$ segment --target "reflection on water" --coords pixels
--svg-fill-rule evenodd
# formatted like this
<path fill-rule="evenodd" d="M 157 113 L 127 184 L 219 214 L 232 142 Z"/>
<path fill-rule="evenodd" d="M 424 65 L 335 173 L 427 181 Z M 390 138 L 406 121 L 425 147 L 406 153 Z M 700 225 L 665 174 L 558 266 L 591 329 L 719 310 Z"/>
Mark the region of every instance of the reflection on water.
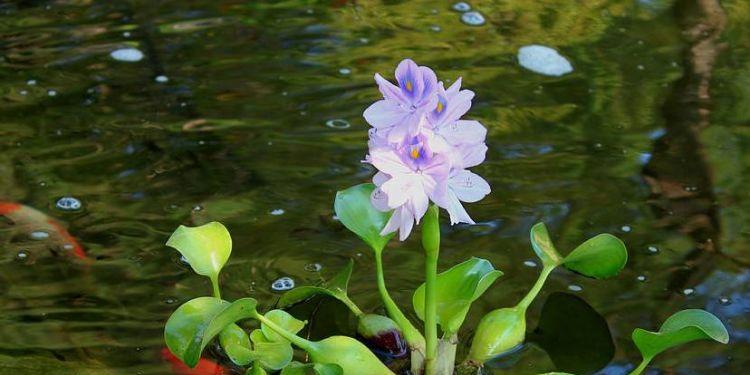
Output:
<path fill-rule="evenodd" d="M 470 116 L 488 126 L 488 156 L 479 172 L 493 185 L 493 194 L 470 208 L 479 225 L 446 227 L 441 268 L 475 255 L 488 258 L 507 274 L 473 309 L 465 327 L 474 327 L 484 311 L 514 303 L 534 281 L 539 268 L 529 266 L 528 228 L 540 219 L 546 221 L 563 250 L 601 231 L 620 235 L 630 247 L 630 264 L 616 281 L 597 282 L 559 271 L 552 275 L 545 292 L 565 291 L 581 298 L 608 322 L 615 351 L 603 374 L 623 374 L 639 359 L 629 334 L 636 327 L 654 329 L 671 313 L 683 308 L 707 308 L 730 327 L 731 345 L 698 344 L 668 352 L 653 364 L 670 372 L 740 374 L 748 365 L 748 298 L 750 202 L 747 198 L 750 112 L 750 3 L 744 0 L 500 1 L 445 2 L 413 1 L 191 1 L 128 2 L 43 0 L 0 3 L 0 208 L 18 204 L 30 211 L 0 216 L 0 373 L 115 374 L 164 374 L 172 371 L 161 355 L 163 323 L 177 304 L 211 290 L 206 281 L 193 275 L 163 243 L 177 225 L 222 220 L 234 234 L 235 252 L 222 277 L 227 298 L 251 295 L 272 307 L 279 294 L 273 282 L 286 277 L 301 286 L 331 275 L 350 258 L 357 263 L 349 294 L 367 309 L 378 309 L 371 254 L 332 217 L 334 191 L 367 180 L 374 172 L 360 161 L 365 152 L 366 126 L 360 112 L 375 99 L 373 71 L 390 71 L 397 61 L 408 56 L 453 80 L 459 77 L 478 94 Z M 412 289 L 421 283 L 418 243 L 393 243 L 384 255 L 393 296 L 408 307 Z M 560 77 L 545 77 L 518 66 L 517 51 L 526 45 L 548 45 L 570 61 L 576 70 Z M 513 371 L 497 369 L 497 373 L 531 374 L 555 369 L 555 355 L 535 346 L 521 354 Z M 540 324 L 541 302 L 530 307 L 530 328 Z M 321 319 L 312 329 L 315 336 L 332 327 Z M 336 332 L 352 329 L 341 318 Z"/>

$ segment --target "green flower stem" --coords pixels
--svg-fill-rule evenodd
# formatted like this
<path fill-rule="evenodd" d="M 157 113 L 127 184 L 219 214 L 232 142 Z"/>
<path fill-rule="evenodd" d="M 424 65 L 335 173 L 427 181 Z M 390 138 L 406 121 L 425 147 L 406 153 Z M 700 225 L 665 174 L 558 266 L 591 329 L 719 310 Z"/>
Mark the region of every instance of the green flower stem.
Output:
<path fill-rule="evenodd" d="M 422 335 L 398 307 L 389 294 L 385 284 L 382 260 L 382 248 L 380 249 L 375 249 L 375 254 L 377 281 L 378 290 L 387 313 L 396 323 L 401 329 L 407 342 L 412 350 L 424 351 L 425 344 L 425 340 Z"/>
<path fill-rule="evenodd" d="M 628 374 L 630 375 L 638 375 L 642 373 L 646 368 L 650 362 L 652 358 L 644 358 L 637 368 L 636 367 L 633 371 Z"/>
<path fill-rule="evenodd" d="M 296 346 L 308 352 L 315 349 L 316 343 L 305 339 L 298 336 L 287 331 L 269 319 L 264 316 L 260 314 L 257 314 L 253 317 L 284 338 L 292 343 Z"/>
<path fill-rule="evenodd" d="M 527 294 L 518 304 L 517 306 L 525 311 L 532 302 L 537 296 L 547 279 L 549 275 L 556 267 L 556 265 L 545 265 L 542 270 L 537 280 L 530 291 Z"/>
<path fill-rule="evenodd" d="M 213 296 L 218 299 L 221 299 L 221 295 L 219 285 L 218 278 L 218 274 L 214 275 L 213 274 L 210 278 L 212 284 L 213 292 Z"/>
<path fill-rule="evenodd" d="M 436 291 L 437 267 L 438 263 L 440 235 L 438 218 L 439 214 L 437 206 L 432 205 L 428 210 L 424 217 L 424 222 L 422 230 L 423 237 L 422 241 L 425 252 L 425 313 L 424 317 L 425 327 L 426 348 L 425 361 L 425 375 L 435 375 L 438 367 L 436 362 L 438 345 L 437 330 Z"/>

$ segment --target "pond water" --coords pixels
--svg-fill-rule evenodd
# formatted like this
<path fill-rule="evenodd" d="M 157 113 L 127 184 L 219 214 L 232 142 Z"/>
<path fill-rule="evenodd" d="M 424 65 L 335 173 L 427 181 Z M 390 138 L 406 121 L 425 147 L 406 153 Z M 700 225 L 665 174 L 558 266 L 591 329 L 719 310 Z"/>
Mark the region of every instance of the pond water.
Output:
<path fill-rule="evenodd" d="M 583 341 L 559 344 L 569 349 L 566 363 L 533 343 L 491 371 L 498 374 L 533 374 L 571 365 L 580 373 L 624 374 L 641 360 L 629 337 L 635 327 L 654 329 L 670 314 L 684 308 L 704 308 L 720 317 L 730 330 L 730 345 L 702 342 L 670 351 L 654 360 L 651 373 L 690 374 L 743 374 L 750 365 L 750 194 L 750 2 L 742 0 L 473 1 L 457 8 L 452 1 L 146 1 L 38 0 L 0 3 L 0 340 L 0 374 L 172 374 L 171 365 L 162 358 L 164 321 L 180 303 L 211 292 L 207 279 L 194 275 L 164 243 L 178 224 L 198 225 L 215 219 L 226 224 L 234 236 L 234 253 L 221 278 L 226 299 L 254 296 L 270 309 L 281 294 L 271 286 L 283 276 L 302 286 L 330 276 L 352 258 L 356 267 L 349 293 L 364 309 L 379 310 L 371 252 L 332 217 L 334 192 L 369 179 L 374 171 L 360 162 L 366 150 L 363 110 L 379 96 L 372 79 L 375 71 L 389 77 L 399 60 L 408 56 L 452 81 L 458 77 L 477 94 L 469 115 L 489 128 L 487 161 L 475 170 L 489 181 L 494 192 L 482 201 L 467 207 L 478 225 L 443 226 L 442 270 L 473 255 L 490 259 L 505 274 L 473 308 L 461 334 L 466 339 L 485 311 L 517 303 L 540 272 L 528 242 L 528 229 L 536 222 L 545 221 L 563 254 L 594 233 L 610 232 L 625 240 L 631 257 L 626 268 L 615 280 L 593 281 L 564 270 L 555 271 L 528 314 L 530 331 L 540 323 L 545 301 L 582 299 L 607 321 L 614 348 Z M 422 282 L 422 255 L 415 235 L 406 243 L 393 242 L 384 254 L 391 294 L 409 311 L 412 290 Z M 518 50 L 531 44 L 554 49 L 541 63 L 568 61 L 548 76 L 518 65 Z M 321 301 L 325 313 L 311 316 L 313 327 L 352 329 L 339 305 Z M 587 332 L 585 318 L 562 312 L 552 321 Z"/>

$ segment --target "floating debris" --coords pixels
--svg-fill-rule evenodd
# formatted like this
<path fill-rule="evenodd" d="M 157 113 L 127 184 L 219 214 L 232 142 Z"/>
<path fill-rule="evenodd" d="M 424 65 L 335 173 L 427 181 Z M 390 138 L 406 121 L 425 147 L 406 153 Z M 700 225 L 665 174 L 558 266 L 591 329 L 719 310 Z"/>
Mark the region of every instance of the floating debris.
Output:
<path fill-rule="evenodd" d="M 81 201 L 74 197 L 69 196 L 65 196 L 60 198 L 56 203 L 56 207 L 61 210 L 66 211 L 74 211 L 79 210 L 82 206 Z"/>
<path fill-rule="evenodd" d="M 319 263 L 311 263 L 304 266 L 304 269 L 309 272 L 319 272 L 322 270 L 323 266 Z"/>
<path fill-rule="evenodd" d="M 549 76 L 554 76 L 558 77 L 573 71 L 573 68 L 569 61 L 555 50 L 549 47 L 540 45 L 529 45 L 520 48 L 518 54 L 518 61 L 521 66 L 536 73 Z"/>
<path fill-rule="evenodd" d="M 29 235 L 31 239 L 36 240 L 42 240 L 46 239 L 50 237 L 50 235 L 48 232 L 44 231 L 34 231 L 29 234 Z"/>
<path fill-rule="evenodd" d="M 155 77 L 155 81 L 159 83 L 165 83 L 169 81 L 169 79 L 167 76 L 163 75 L 160 75 Z"/>
<path fill-rule="evenodd" d="M 144 58 L 144 54 L 139 50 L 135 48 L 123 48 L 111 52 L 110 55 L 114 60 L 125 62 L 138 62 Z"/>
<path fill-rule="evenodd" d="M 580 286 L 575 284 L 572 284 L 568 286 L 568 290 L 575 292 L 579 292 L 583 290 L 584 289 Z"/>
<path fill-rule="evenodd" d="M 466 24 L 472 26 L 481 26 L 485 24 L 485 20 L 484 16 L 480 13 L 476 11 L 472 11 L 461 14 L 461 21 Z"/>
<path fill-rule="evenodd" d="M 293 289 L 295 286 L 295 284 L 294 280 L 289 277 L 281 277 L 272 283 L 271 288 L 275 291 L 285 291 Z"/>
<path fill-rule="evenodd" d="M 471 6 L 468 3 L 464 2 L 456 2 L 458 3 L 454 3 L 451 8 L 456 11 L 461 12 L 466 12 L 470 10 L 471 10 Z"/>
<path fill-rule="evenodd" d="M 342 119 L 333 119 L 326 121 L 325 125 L 330 128 L 337 129 L 346 129 L 350 127 L 351 125 L 346 120 Z"/>
<path fill-rule="evenodd" d="M 286 210 L 278 208 L 280 209 L 275 209 L 270 212 L 271 215 L 275 216 L 279 216 L 284 214 Z"/>

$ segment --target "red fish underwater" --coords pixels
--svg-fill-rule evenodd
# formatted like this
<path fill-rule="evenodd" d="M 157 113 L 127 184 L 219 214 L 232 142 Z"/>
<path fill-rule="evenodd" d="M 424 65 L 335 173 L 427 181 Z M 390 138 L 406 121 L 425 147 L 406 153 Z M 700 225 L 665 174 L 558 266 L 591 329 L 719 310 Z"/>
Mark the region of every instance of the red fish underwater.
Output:
<path fill-rule="evenodd" d="M 172 365 L 172 372 L 176 375 L 228 375 L 230 374 L 229 370 L 210 360 L 202 357 L 194 368 L 191 368 L 186 365 L 170 352 L 169 348 L 164 348 L 162 351 L 162 357 Z"/>
<path fill-rule="evenodd" d="M 28 235 L 31 239 L 47 241 L 60 247 L 62 251 L 81 259 L 87 259 L 84 249 L 71 234 L 67 231 L 63 225 L 43 212 L 22 204 L 4 201 L 0 201 L 0 220 L 3 216 L 12 226 L 15 231 Z"/>

